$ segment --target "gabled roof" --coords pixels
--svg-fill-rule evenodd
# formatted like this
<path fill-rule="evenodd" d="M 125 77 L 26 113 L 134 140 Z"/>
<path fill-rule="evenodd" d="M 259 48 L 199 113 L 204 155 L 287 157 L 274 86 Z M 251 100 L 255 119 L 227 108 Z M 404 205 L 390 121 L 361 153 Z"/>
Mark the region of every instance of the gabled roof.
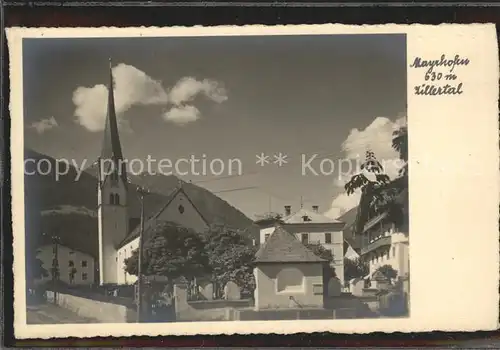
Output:
<path fill-rule="evenodd" d="M 181 184 L 168 195 L 166 202 L 160 209 L 157 213 L 147 220 L 144 225 L 144 233 L 150 229 L 155 226 L 159 217 L 164 210 L 169 206 L 178 194 L 182 193 L 200 216 L 207 226 L 211 226 L 194 203 L 183 188 Z M 141 228 L 139 224 L 119 245 L 118 248 L 122 247 L 126 244 L 130 242 L 139 236 Z"/>
<path fill-rule="evenodd" d="M 282 222 L 289 224 L 304 223 L 341 223 L 343 222 L 328 217 L 324 215 L 311 211 L 302 208 L 294 213 L 290 215 L 283 218 Z M 303 218 L 307 217 L 306 222 Z"/>
<path fill-rule="evenodd" d="M 315 255 L 315 254 L 292 235 L 280 226 L 277 227 L 268 239 L 261 247 L 255 255 L 255 263 L 297 262 L 312 263 L 312 262 L 321 263 L 327 261 Z"/>

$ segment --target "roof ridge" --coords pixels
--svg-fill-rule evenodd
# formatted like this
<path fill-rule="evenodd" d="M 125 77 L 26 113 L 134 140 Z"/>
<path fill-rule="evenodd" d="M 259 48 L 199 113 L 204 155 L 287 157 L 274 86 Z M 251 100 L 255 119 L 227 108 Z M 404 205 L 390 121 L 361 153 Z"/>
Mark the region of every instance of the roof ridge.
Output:
<path fill-rule="evenodd" d="M 167 196 L 167 200 L 165 204 L 153 215 L 149 219 L 145 220 L 144 227 L 144 231 L 148 230 L 154 222 L 156 222 L 161 214 L 172 202 L 179 193 L 182 192 L 192 206 L 205 223 L 209 226 L 209 223 L 201 212 L 184 189 L 182 182 L 172 190 Z M 128 243 L 132 240 L 138 235 L 140 230 L 140 226 L 132 230 L 118 246 L 119 249 L 124 245 Z"/>

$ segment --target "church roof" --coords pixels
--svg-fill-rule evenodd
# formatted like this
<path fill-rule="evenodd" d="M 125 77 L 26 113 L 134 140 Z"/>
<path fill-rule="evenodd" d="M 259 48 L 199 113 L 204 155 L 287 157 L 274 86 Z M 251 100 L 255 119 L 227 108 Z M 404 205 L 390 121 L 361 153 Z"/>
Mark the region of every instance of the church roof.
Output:
<path fill-rule="evenodd" d="M 157 224 L 159 216 L 166 210 L 178 194 L 182 193 L 193 207 L 205 223 L 209 226 L 208 222 L 194 203 L 183 188 L 181 184 L 168 195 L 165 204 L 150 218 L 145 222 L 144 227 L 144 232 L 149 230 Z M 119 244 L 118 248 L 122 247 L 136 238 L 139 237 L 141 228 L 140 229 L 140 225 L 134 228 L 127 237 Z"/>
<path fill-rule="evenodd" d="M 268 239 L 261 247 L 255 255 L 255 262 L 258 263 L 297 262 L 309 263 L 314 262 L 318 263 L 327 261 L 316 255 L 299 241 L 296 237 L 288 232 L 280 226 L 277 227 Z"/>
<path fill-rule="evenodd" d="M 341 223 L 343 222 L 328 217 L 324 215 L 311 211 L 301 208 L 300 210 L 290 215 L 283 218 L 282 221 L 287 224 L 306 223 Z"/>
<path fill-rule="evenodd" d="M 113 163 L 120 166 L 120 176 L 126 186 L 127 182 L 126 165 L 123 161 L 123 157 L 119 135 L 115 106 L 114 95 L 114 83 L 112 73 L 112 64 L 110 59 L 109 74 L 108 99 L 107 108 L 107 113 L 104 132 L 104 136 L 101 154 L 101 163 L 104 169 L 100 169 L 100 174 L 110 174 L 111 163 L 108 161 L 113 159 Z M 105 179 L 101 179 L 103 184 L 106 181 L 107 175 Z"/>

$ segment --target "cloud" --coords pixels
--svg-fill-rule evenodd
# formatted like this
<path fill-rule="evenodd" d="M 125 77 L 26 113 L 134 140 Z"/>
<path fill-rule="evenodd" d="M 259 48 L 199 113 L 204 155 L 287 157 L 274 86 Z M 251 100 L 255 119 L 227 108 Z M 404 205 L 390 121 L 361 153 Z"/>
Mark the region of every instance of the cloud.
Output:
<path fill-rule="evenodd" d="M 198 120 L 202 113 L 194 106 L 185 104 L 194 100 L 197 96 L 202 95 L 214 102 L 221 103 L 227 100 L 226 90 L 216 81 L 207 79 L 199 80 L 192 77 L 186 77 L 179 80 L 168 93 L 161 82 L 152 78 L 142 71 L 132 66 L 121 63 L 112 69 L 115 87 L 114 86 L 115 107 L 120 128 L 124 128 L 124 131 L 131 131 L 127 122 L 123 118 L 123 114 L 132 107 L 138 105 L 148 106 L 146 105 L 175 106 L 162 115 L 164 120 L 182 125 Z M 77 122 L 90 131 L 95 132 L 104 130 L 107 108 L 108 88 L 104 85 L 100 84 L 91 87 L 77 87 L 73 93 L 73 102 L 75 106 L 74 114 L 77 118 Z"/>
<path fill-rule="evenodd" d="M 58 127 L 58 124 L 55 118 L 52 115 L 52 117 L 40 120 L 40 121 L 35 122 L 30 125 L 31 128 L 35 129 L 38 134 L 41 134 L 47 131 L 56 127 Z"/>
<path fill-rule="evenodd" d="M 189 105 L 183 105 L 185 106 L 173 107 L 168 111 L 164 113 L 163 117 L 165 120 L 181 126 L 193 122 L 197 121 L 200 117 L 200 111 L 196 107 Z"/>
<path fill-rule="evenodd" d="M 153 79 L 143 72 L 132 66 L 124 64 L 118 64 L 112 71 L 115 86 L 114 89 L 115 107 L 118 119 L 122 119 L 122 114 L 135 105 L 160 105 L 168 103 L 168 95 L 160 82 Z M 73 94 L 73 102 L 75 105 L 75 115 L 79 123 L 90 131 L 100 131 L 104 129 L 107 108 L 108 88 L 104 85 L 100 84 L 93 87 L 78 87 Z"/>
<path fill-rule="evenodd" d="M 342 144 L 342 150 L 344 154 L 344 158 L 363 162 L 365 158 L 365 154 L 367 150 L 373 151 L 377 159 L 383 166 L 386 174 L 392 179 L 396 177 L 402 165 L 398 152 L 392 148 L 393 131 L 406 124 L 406 118 L 402 117 L 393 122 L 389 118 L 381 117 L 377 117 L 364 130 L 352 129 L 346 139 Z M 335 186 L 342 188 L 342 192 L 332 200 L 331 208 L 324 214 L 330 217 L 337 218 L 349 210 L 358 205 L 360 197 L 359 191 L 348 196 L 343 189 L 345 184 L 349 181 L 351 177 L 357 170 L 355 168 L 353 172 L 344 174 L 335 182 Z"/>
<path fill-rule="evenodd" d="M 219 83 L 213 80 L 205 79 L 200 81 L 192 77 L 185 77 L 180 79 L 170 91 L 170 99 L 173 104 L 178 105 L 193 101 L 199 94 L 203 95 L 212 101 L 217 103 L 221 103 L 227 100 L 227 94 L 225 88 Z"/>

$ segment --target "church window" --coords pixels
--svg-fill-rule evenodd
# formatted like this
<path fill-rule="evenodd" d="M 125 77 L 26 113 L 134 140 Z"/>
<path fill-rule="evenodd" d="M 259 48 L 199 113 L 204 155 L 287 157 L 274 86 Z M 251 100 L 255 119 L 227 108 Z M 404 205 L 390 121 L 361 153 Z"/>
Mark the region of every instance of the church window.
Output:
<path fill-rule="evenodd" d="M 86 260 L 82 260 L 81 265 L 83 267 L 87 267 L 87 261 Z"/>
<path fill-rule="evenodd" d="M 185 210 L 186 209 L 182 206 L 184 205 L 179 205 L 178 209 L 179 213 L 183 214 Z"/>
<path fill-rule="evenodd" d="M 120 198 L 118 194 L 111 193 L 109 199 L 110 197 L 110 204 L 113 205 L 119 205 L 120 203 Z"/>

